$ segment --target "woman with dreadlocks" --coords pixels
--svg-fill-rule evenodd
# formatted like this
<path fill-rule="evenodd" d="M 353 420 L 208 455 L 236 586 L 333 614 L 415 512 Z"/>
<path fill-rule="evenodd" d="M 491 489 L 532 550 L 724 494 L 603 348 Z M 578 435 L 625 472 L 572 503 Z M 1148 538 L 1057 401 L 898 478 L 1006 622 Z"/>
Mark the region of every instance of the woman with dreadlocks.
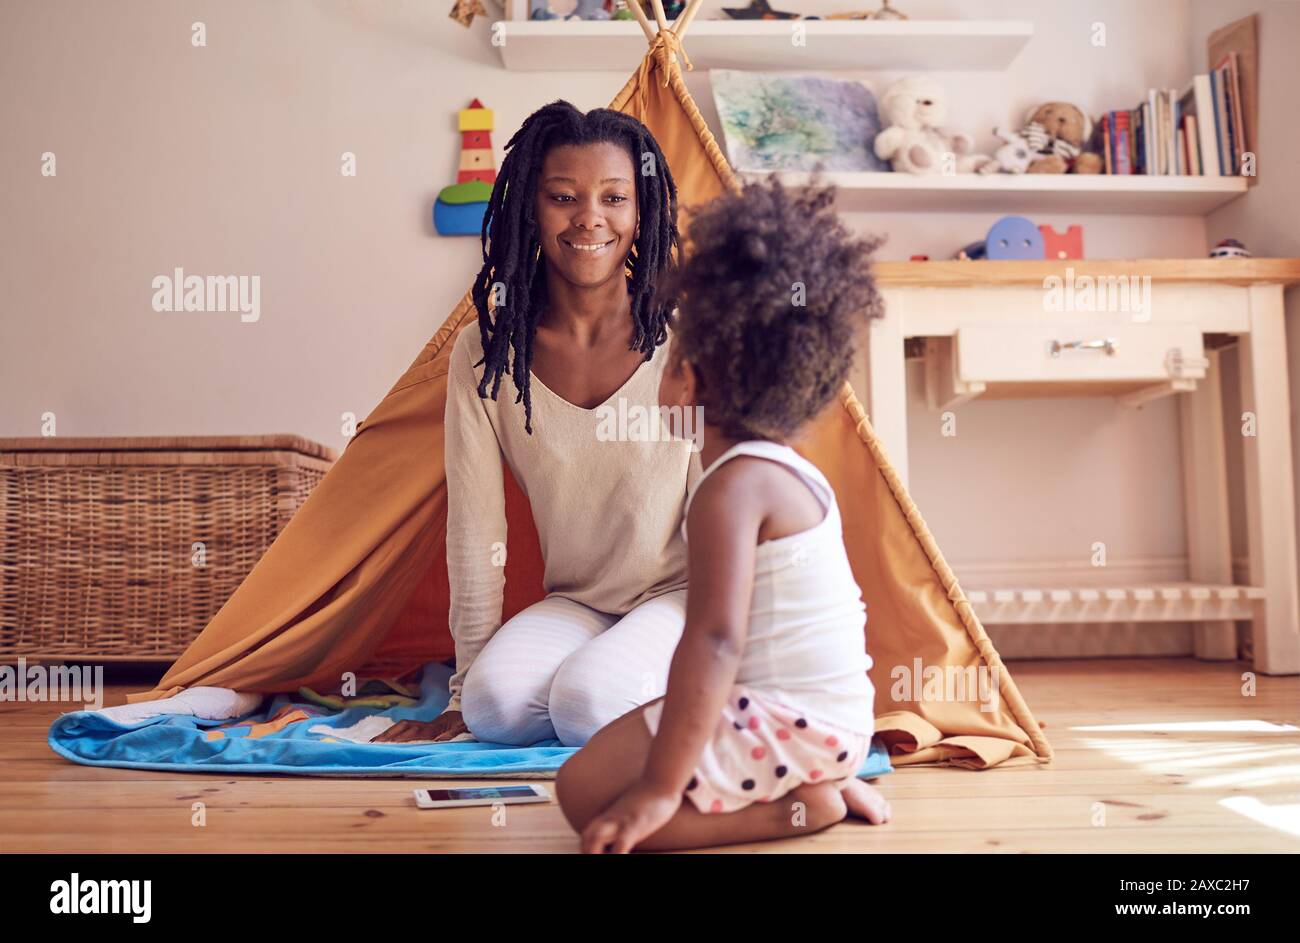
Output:
<path fill-rule="evenodd" d="M 603 107 L 584 114 L 563 100 L 532 113 L 511 139 L 482 224 L 483 266 L 472 291 L 479 321 L 459 332 L 450 357 L 446 414 L 447 558 L 456 664 L 448 709 L 432 723 L 401 722 L 378 740 L 450 739 L 467 731 L 481 741 L 526 744 L 549 738 L 577 747 L 608 722 L 663 694 L 672 655 L 685 626 L 686 554 L 680 531 L 686 490 L 701 472 L 697 453 L 684 441 L 662 433 L 609 436 L 612 415 L 628 416 L 635 406 L 657 412 L 674 302 L 655 294 L 656 281 L 675 271 L 677 188 L 650 130 L 632 117 Z M 501 624 L 506 536 L 502 458 L 530 500 L 544 559 L 545 598 Z"/>

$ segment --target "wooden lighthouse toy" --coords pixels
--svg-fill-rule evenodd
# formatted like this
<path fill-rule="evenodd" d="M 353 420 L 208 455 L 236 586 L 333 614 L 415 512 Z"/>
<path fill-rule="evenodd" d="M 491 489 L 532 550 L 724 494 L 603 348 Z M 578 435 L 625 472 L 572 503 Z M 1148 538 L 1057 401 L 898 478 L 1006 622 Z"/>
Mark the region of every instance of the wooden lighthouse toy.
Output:
<path fill-rule="evenodd" d="M 484 216 L 496 177 L 491 137 L 494 113 L 475 98 L 468 107 L 460 110 L 458 124 L 461 135 L 461 150 L 457 182 L 442 189 L 434 205 L 433 218 L 436 231 L 443 235 L 480 235 Z"/>

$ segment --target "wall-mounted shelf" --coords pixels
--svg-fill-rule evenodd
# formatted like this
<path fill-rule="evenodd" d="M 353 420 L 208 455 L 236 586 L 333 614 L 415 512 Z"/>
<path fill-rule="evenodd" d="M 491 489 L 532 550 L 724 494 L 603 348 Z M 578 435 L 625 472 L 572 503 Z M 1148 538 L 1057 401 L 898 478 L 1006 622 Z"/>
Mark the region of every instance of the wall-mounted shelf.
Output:
<path fill-rule="evenodd" d="M 1245 177 L 1195 176 L 999 174 L 984 176 L 974 174 L 921 176 L 889 172 L 826 172 L 819 179 L 837 186 L 837 209 L 847 212 L 927 212 L 1074 213 L 1140 215 L 1204 215 L 1245 193 L 1248 185 Z M 812 174 L 801 171 L 743 171 L 738 176 L 757 180 L 776 172 L 790 186 L 806 186 Z"/>
<path fill-rule="evenodd" d="M 998 71 L 1006 69 L 1033 36 L 1033 24 L 1028 21 L 961 20 L 859 21 L 798 20 L 793 21 L 694 20 L 683 44 L 695 70 L 719 68 L 776 71 L 887 70 Z M 501 21 L 503 43 L 498 46 L 505 69 L 524 71 L 626 71 L 645 56 L 646 38 L 635 21 L 508 21 Z M 792 43 L 792 23 L 803 29 L 804 45 Z"/>
<path fill-rule="evenodd" d="M 1046 277 L 1066 278 L 1086 275 L 1099 280 L 1120 278 L 1149 277 L 1154 285 L 1223 286 L 1243 287 L 1271 285 L 1300 285 L 1300 259 L 1258 257 L 1217 259 L 1199 258 L 1044 260 L 981 260 L 879 261 L 872 264 L 878 286 L 893 289 L 940 289 L 1043 288 Z M 950 317 L 942 317 L 943 308 L 928 311 L 927 329 L 914 335 L 949 334 L 968 321 L 957 309 Z M 1218 317 L 1204 323 L 1205 331 L 1239 332 L 1248 329 L 1249 320 L 1214 309 Z M 1187 316 L 1173 303 L 1170 310 L 1153 312 L 1152 321 L 1183 320 Z M 1042 323 L 1042 307 L 1025 315 L 1025 323 Z"/>

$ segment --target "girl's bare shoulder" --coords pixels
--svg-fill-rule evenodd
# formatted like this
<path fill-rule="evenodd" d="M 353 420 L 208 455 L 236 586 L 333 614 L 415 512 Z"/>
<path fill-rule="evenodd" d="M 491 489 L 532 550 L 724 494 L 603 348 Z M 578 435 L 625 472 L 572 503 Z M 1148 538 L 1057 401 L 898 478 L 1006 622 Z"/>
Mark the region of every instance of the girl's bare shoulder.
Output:
<path fill-rule="evenodd" d="M 770 502 L 771 485 L 780 471 L 773 462 L 753 456 L 741 454 L 731 458 L 706 476 L 700 483 L 692 500 L 688 522 L 692 519 L 743 518 L 765 513 Z"/>
<path fill-rule="evenodd" d="M 694 534 L 696 527 L 743 527 L 747 532 L 751 524 L 760 529 L 760 540 L 767 540 L 806 530 L 821 520 L 823 510 L 808 488 L 800 483 L 793 469 L 779 462 L 758 456 L 741 454 L 732 458 L 704 478 L 692 500 L 688 521 L 688 533 Z"/>

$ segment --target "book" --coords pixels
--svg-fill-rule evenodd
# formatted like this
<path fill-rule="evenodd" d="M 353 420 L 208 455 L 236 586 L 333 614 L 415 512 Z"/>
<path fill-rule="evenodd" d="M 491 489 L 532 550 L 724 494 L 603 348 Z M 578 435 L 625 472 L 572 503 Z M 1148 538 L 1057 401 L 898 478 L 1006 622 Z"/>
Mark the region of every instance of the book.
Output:
<path fill-rule="evenodd" d="M 1178 165 L 1178 157 L 1179 153 L 1177 131 L 1180 125 L 1177 91 L 1173 89 L 1166 89 L 1166 95 L 1169 105 L 1168 143 L 1169 151 L 1169 174 L 1174 175 L 1179 174 Z"/>
<path fill-rule="evenodd" d="M 1179 97 L 1179 110 L 1181 117 L 1181 125 L 1180 130 L 1183 136 L 1181 152 L 1184 174 L 1200 175 L 1201 171 L 1195 153 L 1197 143 L 1195 128 L 1197 109 L 1195 94 L 1195 84 L 1193 81 Z"/>
<path fill-rule="evenodd" d="M 1229 136 L 1227 116 L 1226 91 L 1222 74 L 1216 69 L 1209 73 L 1213 92 L 1215 120 L 1216 148 L 1219 160 L 1221 175 L 1230 175 L 1234 173 L 1229 146 Z"/>
<path fill-rule="evenodd" d="M 1147 137 L 1149 131 L 1147 125 L 1147 103 L 1143 102 L 1134 109 L 1134 132 L 1136 136 L 1134 142 L 1138 158 L 1134 169 L 1134 173 L 1147 173 L 1147 152 L 1148 148 Z"/>
<path fill-rule="evenodd" d="M 1193 83 L 1199 140 L 1199 149 L 1202 168 L 1201 173 L 1211 176 L 1222 175 L 1221 166 L 1218 159 L 1214 101 L 1210 76 L 1206 74 L 1194 76 Z"/>
<path fill-rule="evenodd" d="M 1224 112 L 1225 139 L 1222 143 L 1226 156 L 1225 167 L 1225 174 L 1232 175 L 1236 174 L 1237 165 L 1236 146 L 1233 116 L 1234 112 L 1229 78 L 1227 66 L 1215 70 L 1218 77 L 1220 91 Z"/>
<path fill-rule="evenodd" d="M 1188 162 L 1188 172 L 1193 175 L 1205 175 L 1201 159 L 1199 143 L 1199 133 L 1197 125 L 1197 118 L 1195 114 L 1187 114 L 1184 119 L 1184 128 L 1187 146 Z"/>
<path fill-rule="evenodd" d="M 1173 172 L 1169 164 L 1169 158 L 1172 152 L 1169 141 L 1171 136 L 1169 132 L 1169 96 L 1166 96 L 1164 91 L 1156 91 L 1156 104 L 1160 111 L 1160 175 L 1166 177 Z"/>
<path fill-rule="evenodd" d="M 1150 138 L 1150 158 L 1147 172 L 1154 175 L 1160 174 L 1160 141 L 1161 137 L 1160 120 L 1160 111 L 1154 89 L 1148 89 L 1147 105 L 1149 112 Z"/>
<path fill-rule="evenodd" d="M 1154 134 L 1153 117 L 1149 102 L 1143 102 L 1141 108 L 1143 116 L 1144 152 L 1144 161 L 1143 172 L 1147 174 L 1154 173 L 1153 159 L 1154 155 L 1153 134 Z"/>
<path fill-rule="evenodd" d="M 1233 161 L 1232 166 L 1234 174 L 1239 173 L 1243 156 L 1248 149 L 1245 144 L 1242 97 L 1240 86 L 1237 52 L 1230 52 L 1220 64 L 1226 77 L 1227 99 L 1229 118 L 1229 129 L 1232 142 Z"/>
<path fill-rule="evenodd" d="M 1128 175 L 1133 173 L 1130 159 L 1129 142 L 1130 129 L 1129 124 L 1129 113 L 1125 111 L 1113 112 L 1115 120 L 1116 144 L 1116 169 L 1114 173 Z"/>
<path fill-rule="evenodd" d="M 1138 165 L 1139 161 L 1137 129 L 1138 121 L 1138 115 L 1136 110 L 1130 110 L 1126 112 L 1128 124 L 1128 135 L 1127 133 L 1129 174 L 1139 174 Z"/>
<path fill-rule="evenodd" d="M 1110 126 L 1112 113 L 1108 112 L 1103 115 L 1101 123 L 1102 135 L 1102 151 L 1104 166 L 1104 173 L 1109 174 L 1113 173 L 1113 165 L 1111 145 L 1111 133 Z"/>

